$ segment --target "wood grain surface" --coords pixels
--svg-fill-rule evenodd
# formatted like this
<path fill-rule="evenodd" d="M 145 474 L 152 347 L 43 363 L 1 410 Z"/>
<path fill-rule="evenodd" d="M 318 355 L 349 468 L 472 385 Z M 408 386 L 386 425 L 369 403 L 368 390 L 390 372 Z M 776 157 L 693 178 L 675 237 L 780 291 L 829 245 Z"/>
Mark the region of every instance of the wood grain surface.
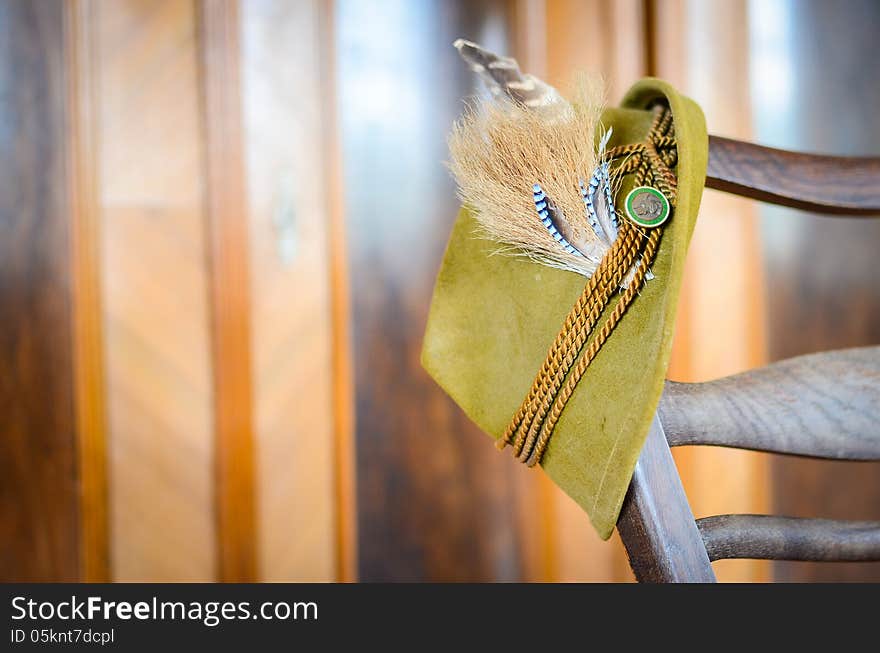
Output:
<path fill-rule="evenodd" d="M 205 205 L 209 254 L 207 260 L 210 294 L 213 387 L 212 403 L 215 438 L 215 488 L 217 524 L 218 579 L 230 582 L 252 582 L 258 579 L 258 534 L 256 528 L 252 361 L 250 252 L 245 188 L 247 183 L 243 158 L 240 65 L 240 26 L 238 0 L 201 0 L 197 6 L 201 66 L 200 75 L 204 133 L 206 190 Z"/>
<path fill-rule="evenodd" d="M 207 236 L 205 217 L 205 168 L 197 18 L 195 2 L 122 0 L 96 3 L 96 108 L 100 132 L 98 150 L 102 285 L 107 383 L 111 547 L 114 581 L 209 581 L 217 578 L 213 402 Z"/>
<path fill-rule="evenodd" d="M 77 428 L 77 446 L 80 486 L 80 534 L 81 580 L 88 582 L 108 582 L 111 577 L 109 518 L 109 495 L 107 473 L 107 415 L 101 289 L 99 213 L 98 202 L 96 89 L 94 82 L 95 63 L 94 0 L 70 0 L 64 3 L 64 57 L 66 69 L 66 145 L 69 201 L 72 301 L 74 376 Z"/>
<path fill-rule="evenodd" d="M 841 521 L 822 519 L 796 518 L 768 515 L 719 515 L 698 520 L 697 525 L 705 544 L 710 560 L 737 558 L 810 561 L 880 561 L 880 522 Z"/>
<path fill-rule="evenodd" d="M 343 183 L 343 163 L 340 141 L 338 114 L 337 46 L 338 34 L 337 6 L 333 0 L 321 0 L 318 7 L 319 66 L 321 101 L 324 187 L 327 227 L 330 292 L 332 406 L 333 404 L 336 581 L 355 582 L 358 578 L 357 492 L 355 438 L 354 379 L 351 331 L 351 301 Z"/>
<path fill-rule="evenodd" d="M 76 454 L 77 423 L 75 414 L 70 271 L 70 232 L 65 171 L 65 70 L 63 58 L 63 5 L 49 0 L 30 2 L 3 0 L 0 4 L 0 155 L 4 167 L 0 180 L 0 406 L 0 566 L 0 579 L 7 581 L 74 581 L 80 578 L 79 471 Z"/>
<path fill-rule="evenodd" d="M 337 504 L 334 486 L 334 426 L 332 342 L 329 223 L 322 149 L 326 124 L 321 85 L 322 36 L 318 1 L 290 3 L 283 0 L 261 0 L 240 3 L 241 36 L 240 51 L 243 146 L 247 176 L 246 197 L 250 243 L 254 408 L 257 470 L 256 489 L 260 579 L 270 581 L 335 581 Z"/>
<path fill-rule="evenodd" d="M 630 564 L 637 580 L 648 583 L 697 582 L 715 582 L 715 576 L 697 527 L 659 419 L 655 416 L 635 469 L 618 522 L 617 527 L 627 552 Z"/>
<path fill-rule="evenodd" d="M 858 215 L 880 215 L 880 157 L 839 157 L 782 150 L 717 136 L 710 136 L 706 187 L 784 206 L 827 214 Z"/>
<path fill-rule="evenodd" d="M 880 347 L 865 347 L 801 356 L 711 382 L 692 384 L 667 382 L 658 411 L 670 446 L 707 444 L 824 458 L 852 460 L 880 460 Z"/>

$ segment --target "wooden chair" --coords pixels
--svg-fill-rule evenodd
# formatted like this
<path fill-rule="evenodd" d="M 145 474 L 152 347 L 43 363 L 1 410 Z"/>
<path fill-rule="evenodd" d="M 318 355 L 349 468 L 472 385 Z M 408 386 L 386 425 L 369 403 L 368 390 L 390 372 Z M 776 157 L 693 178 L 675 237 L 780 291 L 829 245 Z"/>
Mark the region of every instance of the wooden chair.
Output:
<path fill-rule="evenodd" d="M 807 355 L 711 382 L 692 384 L 668 382 L 635 470 L 617 525 L 635 575 L 640 582 L 716 582 L 710 561 L 728 558 L 825 561 L 880 561 L 880 522 L 857 522 L 755 515 L 723 515 L 694 520 L 669 448 L 684 445 L 714 445 L 819 458 L 857 461 L 880 460 L 880 346 Z M 711 136 L 706 186 L 777 204 L 828 214 L 880 214 L 880 158 L 847 158 L 799 154 Z"/>

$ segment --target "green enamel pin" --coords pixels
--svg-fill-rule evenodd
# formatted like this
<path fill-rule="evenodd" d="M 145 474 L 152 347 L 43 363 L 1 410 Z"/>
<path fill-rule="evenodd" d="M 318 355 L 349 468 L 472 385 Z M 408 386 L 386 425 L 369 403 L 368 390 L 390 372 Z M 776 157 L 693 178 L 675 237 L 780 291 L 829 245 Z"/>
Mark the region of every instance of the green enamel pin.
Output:
<path fill-rule="evenodd" d="M 670 214 L 670 205 L 668 199 L 658 189 L 648 186 L 639 186 L 630 191 L 626 196 L 625 209 L 630 220 L 642 227 L 651 228 L 659 226 L 667 220 Z"/>

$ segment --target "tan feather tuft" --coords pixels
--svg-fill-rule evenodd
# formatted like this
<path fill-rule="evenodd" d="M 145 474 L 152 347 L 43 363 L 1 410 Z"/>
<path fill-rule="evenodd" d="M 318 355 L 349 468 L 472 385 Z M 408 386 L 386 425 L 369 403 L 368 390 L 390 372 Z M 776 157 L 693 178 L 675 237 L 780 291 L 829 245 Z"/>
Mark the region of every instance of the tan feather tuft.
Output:
<path fill-rule="evenodd" d="M 450 168 L 458 183 L 461 199 L 474 210 L 483 235 L 502 244 L 499 252 L 526 256 L 542 263 L 590 276 L 607 248 L 595 235 L 587 221 L 578 181 L 588 179 L 599 162 L 593 142 L 604 100 L 603 86 L 597 79 L 581 79 L 570 108 L 561 113 L 557 110 L 549 117 L 540 108 L 532 109 L 508 100 L 477 100 L 455 125 L 449 139 L 451 158 Z M 539 183 L 555 206 L 560 209 L 585 257 L 568 253 L 557 244 L 539 219 L 532 197 L 532 186 Z"/>

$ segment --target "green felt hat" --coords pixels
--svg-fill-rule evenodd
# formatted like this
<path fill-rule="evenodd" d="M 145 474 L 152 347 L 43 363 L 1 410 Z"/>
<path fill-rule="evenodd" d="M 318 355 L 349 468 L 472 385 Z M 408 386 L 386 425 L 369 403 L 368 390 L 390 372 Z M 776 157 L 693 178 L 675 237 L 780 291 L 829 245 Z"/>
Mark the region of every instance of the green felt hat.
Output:
<path fill-rule="evenodd" d="M 655 278 L 644 285 L 575 388 L 559 420 L 540 463 L 548 475 L 586 511 L 600 536 L 606 540 L 612 533 L 637 460 L 659 402 L 670 356 L 678 296 L 688 247 L 703 190 L 707 161 L 708 141 L 703 114 L 698 105 L 662 80 L 647 78 L 632 86 L 619 108 L 608 108 L 601 123 L 614 128 L 610 147 L 643 141 L 652 124 L 652 106 L 667 104 L 672 113 L 678 156 L 673 171 L 679 180 L 675 208 L 665 227 L 651 268 Z M 422 352 L 422 365 L 478 426 L 493 438 L 500 438 L 525 397 L 569 311 L 585 288 L 584 276 L 513 257 L 493 255 L 498 245 L 478 236 L 475 218 L 464 208 L 456 220 L 436 282 Z M 634 182 L 624 177 L 615 201 L 619 212 Z"/>

